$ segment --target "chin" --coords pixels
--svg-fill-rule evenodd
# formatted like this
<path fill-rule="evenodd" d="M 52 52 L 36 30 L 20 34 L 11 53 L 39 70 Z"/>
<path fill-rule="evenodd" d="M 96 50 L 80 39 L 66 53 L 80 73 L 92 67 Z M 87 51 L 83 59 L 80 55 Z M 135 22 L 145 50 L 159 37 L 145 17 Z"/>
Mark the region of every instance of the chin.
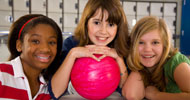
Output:
<path fill-rule="evenodd" d="M 143 65 L 148 68 L 150 68 L 154 66 L 156 64 L 146 64 L 144 63 Z"/>

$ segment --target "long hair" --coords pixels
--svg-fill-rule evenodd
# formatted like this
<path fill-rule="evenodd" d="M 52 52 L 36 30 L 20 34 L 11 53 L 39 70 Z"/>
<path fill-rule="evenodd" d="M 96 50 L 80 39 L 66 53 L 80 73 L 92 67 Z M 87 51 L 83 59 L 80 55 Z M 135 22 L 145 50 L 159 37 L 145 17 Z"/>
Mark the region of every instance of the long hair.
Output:
<path fill-rule="evenodd" d="M 164 91 L 165 87 L 165 81 L 163 69 L 163 65 L 167 60 L 169 58 L 173 55 L 174 55 L 175 51 L 171 43 L 171 34 L 166 24 L 163 19 L 160 19 L 154 16 L 148 16 L 139 20 L 134 27 L 130 35 L 130 52 L 127 61 L 128 64 L 130 69 L 133 71 L 139 71 L 141 74 L 145 86 L 152 85 L 156 86 L 159 90 Z M 155 70 L 153 72 L 149 72 L 146 67 L 143 66 L 140 62 L 140 60 L 138 50 L 139 41 L 142 36 L 147 33 L 157 29 L 159 32 L 159 34 L 161 37 L 163 45 L 163 52 L 159 62 L 154 66 L 156 67 Z"/>
<path fill-rule="evenodd" d="M 112 42 L 107 45 L 110 47 L 115 48 L 118 54 L 123 56 L 127 56 L 128 52 L 128 23 L 124 12 L 122 7 L 120 3 L 120 0 L 88 0 L 88 1 L 84 9 L 84 11 L 82 15 L 79 23 L 75 30 L 74 35 L 75 39 L 79 41 L 79 46 L 83 46 L 92 43 L 88 36 L 88 30 L 87 25 L 90 18 L 94 16 L 94 15 L 98 9 L 101 9 L 102 13 L 102 19 L 104 15 L 103 11 L 104 13 L 105 9 L 108 13 L 108 18 L 107 20 L 108 22 L 116 24 L 118 27 L 116 36 Z"/>
<path fill-rule="evenodd" d="M 57 37 L 57 53 L 55 58 L 48 68 L 43 71 L 44 75 L 46 79 L 50 79 L 49 78 L 55 71 L 58 67 L 60 63 L 60 56 L 62 48 L 62 41 L 63 41 L 62 37 L 62 33 L 58 25 L 51 19 L 43 15 L 39 14 L 29 14 L 21 17 L 13 23 L 10 29 L 10 30 L 8 38 L 8 48 L 10 52 L 10 56 L 8 60 L 11 60 L 17 57 L 18 55 L 19 57 L 21 53 L 17 51 L 16 46 L 16 42 L 18 39 L 22 41 L 20 42 L 23 42 L 25 34 L 27 34 L 29 30 L 38 25 L 39 24 L 45 24 L 49 25 L 55 30 Z M 19 33 L 21 33 L 20 35 L 20 37 L 19 38 Z M 29 22 L 27 23 L 27 22 L 28 20 Z M 25 24 L 26 22 L 27 24 L 26 25 Z M 23 27 L 24 24 L 25 25 L 25 26 Z M 31 20 L 30 22 L 29 20 Z M 21 32 L 19 31 L 21 30 Z M 46 72 L 46 76 L 45 74 Z"/>

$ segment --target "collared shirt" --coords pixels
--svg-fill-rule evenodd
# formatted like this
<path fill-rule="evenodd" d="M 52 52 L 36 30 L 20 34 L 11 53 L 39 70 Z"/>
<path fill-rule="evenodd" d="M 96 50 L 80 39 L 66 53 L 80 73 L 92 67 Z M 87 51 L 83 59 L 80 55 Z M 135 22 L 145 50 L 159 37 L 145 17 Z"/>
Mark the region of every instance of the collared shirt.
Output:
<path fill-rule="evenodd" d="M 20 58 L 21 57 L 18 57 L 8 62 L 2 63 L 0 63 L 0 99 L 8 99 L 31 100 L 49 100 L 50 98 L 50 96 L 48 90 L 47 84 L 45 80 L 41 74 L 39 77 L 40 82 L 40 86 L 39 90 L 36 95 L 32 98 L 31 90 L 29 84 L 28 80 L 24 73 Z"/>

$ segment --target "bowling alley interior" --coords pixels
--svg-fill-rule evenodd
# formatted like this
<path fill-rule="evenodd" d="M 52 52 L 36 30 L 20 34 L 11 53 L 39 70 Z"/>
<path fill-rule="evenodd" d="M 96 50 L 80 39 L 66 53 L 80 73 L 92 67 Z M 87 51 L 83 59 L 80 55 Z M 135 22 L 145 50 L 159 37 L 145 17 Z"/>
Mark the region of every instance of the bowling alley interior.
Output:
<path fill-rule="evenodd" d="M 0 0 L 0 62 L 7 62 L 10 55 L 10 52 L 7 46 L 10 29 L 11 25 L 18 19 L 22 16 L 29 14 L 41 14 L 46 16 L 54 20 L 60 28 L 62 33 L 63 41 L 70 36 L 74 35 L 75 30 L 81 19 L 82 14 L 86 4 L 87 4 L 88 0 Z M 171 43 L 173 47 L 177 49 L 188 58 L 190 59 L 190 4 L 190 0 L 120 0 L 122 7 L 128 22 L 129 34 L 137 22 L 142 18 L 146 16 L 155 16 L 164 20 L 166 23 L 171 33 Z M 68 99 L 63 99 L 66 100 Z"/>
<path fill-rule="evenodd" d="M 58 24 L 62 31 L 62 34 L 64 39 L 73 34 L 74 31 L 79 21 L 85 5 L 86 4 L 88 0 L 54 0 L 56 1 L 48 0 L 17 0 L 19 1 L 13 0 L 1 0 L 0 3 L 0 61 L 6 61 L 9 55 L 9 52 L 7 46 L 7 40 L 11 24 L 20 17 L 26 14 L 42 14 L 51 18 Z M 189 19 L 190 15 L 188 12 L 190 9 L 190 5 L 189 0 L 120 0 L 128 21 L 129 29 L 133 29 L 132 28 L 139 19 L 145 16 L 154 15 L 152 16 L 157 16 L 164 19 L 169 27 L 171 32 L 172 38 L 172 43 L 174 47 L 179 49 L 181 53 L 186 54 L 189 58 L 190 54 L 190 48 L 189 44 L 190 40 L 189 41 L 190 35 L 190 29 L 189 27 L 190 21 Z"/>

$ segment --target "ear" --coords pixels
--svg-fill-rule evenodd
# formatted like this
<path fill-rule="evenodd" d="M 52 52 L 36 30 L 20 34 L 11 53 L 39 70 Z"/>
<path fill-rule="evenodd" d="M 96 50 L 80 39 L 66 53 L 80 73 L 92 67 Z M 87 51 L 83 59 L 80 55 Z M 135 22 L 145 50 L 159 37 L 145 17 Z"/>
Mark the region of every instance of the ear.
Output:
<path fill-rule="evenodd" d="M 18 52 L 21 52 L 22 50 L 22 44 L 21 40 L 17 40 L 16 43 L 16 48 Z"/>

